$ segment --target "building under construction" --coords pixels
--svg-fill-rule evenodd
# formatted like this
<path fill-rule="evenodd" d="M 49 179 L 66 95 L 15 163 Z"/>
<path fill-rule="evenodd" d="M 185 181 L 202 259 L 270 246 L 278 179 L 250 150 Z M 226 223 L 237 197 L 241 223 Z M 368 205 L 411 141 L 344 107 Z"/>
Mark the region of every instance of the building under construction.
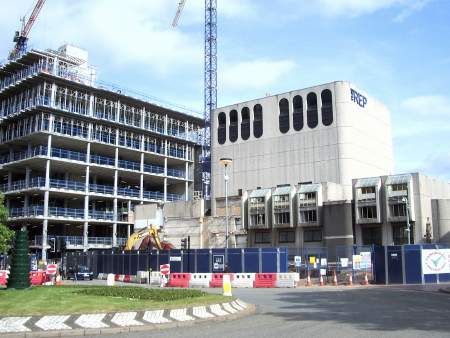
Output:
<path fill-rule="evenodd" d="M 194 173 L 199 155 L 198 130 L 203 127 L 203 119 L 188 114 L 181 109 L 163 106 L 96 84 L 94 70 L 88 64 L 88 53 L 72 46 L 63 46 L 57 51 L 30 51 L 0 66 L 0 152 L 1 190 L 5 195 L 10 224 L 15 228 L 27 224 L 33 247 L 42 253 L 42 258 L 46 260 L 46 250 L 62 243 L 69 249 L 109 248 L 123 245 L 132 230 L 134 206 L 146 202 L 161 202 L 191 199 L 194 189 Z"/>

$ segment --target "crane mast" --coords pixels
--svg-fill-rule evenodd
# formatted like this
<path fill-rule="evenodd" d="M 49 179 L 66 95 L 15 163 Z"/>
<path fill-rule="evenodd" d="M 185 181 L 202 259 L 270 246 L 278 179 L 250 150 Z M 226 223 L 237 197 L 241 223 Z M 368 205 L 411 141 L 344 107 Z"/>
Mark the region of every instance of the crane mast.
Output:
<path fill-rule="evenodd" d="M 202 191 L 204 199 L 210 199 L 211 171 L 211 116 L 213 111 L 217 106 L 217 0 L 205 0 L 205 15 L 204 48 L 204 128 L 201 135 L 202 152 L 200 160 L 202 169 Z M 177 11 L 172 23 L 173 27 L 177 26 L 180 16 L 186 2 L 186 0 L 180 0 Z"/>
<path fill-rule="evenodd" d="M 16 43 L 12 51 L 10 52 L 9 59 L 14 59 L 26 52 L 27 47 L 28 35 L 37 17 L 45 2 L 45 0 L 38 0 L 35 5 L 30 16 L 26 23 L 24 17 L 21 22 L 23 22 L 21 31 L 16 31 L 13 41 Z"/>

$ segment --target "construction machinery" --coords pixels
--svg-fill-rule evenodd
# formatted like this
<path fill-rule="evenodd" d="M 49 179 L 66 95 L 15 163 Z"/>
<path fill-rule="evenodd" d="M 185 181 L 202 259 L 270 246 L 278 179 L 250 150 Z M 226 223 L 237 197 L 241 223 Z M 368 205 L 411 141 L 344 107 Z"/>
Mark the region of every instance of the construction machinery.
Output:
<path fill-rule="evenodd" d="M 159 236 L 157 227 L 154 224 L 144 229 L 139 230 L 133 233 L 128 239 L 125 248 L 126 251 L 135 250 L 150 250 L 154 249 L 161 250 L 168 250 L 176 248 L 170 243 L 166 241 L 162 241 Z"/>
<path fill-rule="evenodd" d="M 25 23 L 25 17 L 21 18 L 22 23 L 22 27 L 20 31 L 16 31 L 13 41 L 16 43 L 13 49 L 9 55 L 9 59 L 11 60 L 15 59 L 26 52 L 27 47 L 28 35 L 37 17 L 45 2 L 45 0 L 38 0 L 35 5 L 30 16 Z"/>

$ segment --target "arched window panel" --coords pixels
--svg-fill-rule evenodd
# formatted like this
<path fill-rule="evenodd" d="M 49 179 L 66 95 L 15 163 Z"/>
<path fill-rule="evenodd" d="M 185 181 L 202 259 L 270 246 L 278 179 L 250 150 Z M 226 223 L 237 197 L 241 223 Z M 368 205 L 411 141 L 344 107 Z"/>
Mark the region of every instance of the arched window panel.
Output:
<path fill-rule="evenodd" d="M 220 144 L 224 144 L 226 140 L 226 115 L 224 112 L 220 112 L 218 116 L 218 143 Z"/>
<path fill-rule="evenodd" d="M 261 105 L 260 104 L 256 104 L 253 109 L 254 118 L 253 123 L 253 134 L 255 138 L 260 138 L 263 134 L 263 109 Z"/>
<path fill-rule="evenodd" d="M 304 124 L 303 117 L 303 99 L 300 95 L 296 95 L 293 99 L 293 127 L 295 131 L 299 131 L 303 129 Z"/>
<path fill-rule="evenodd" d="M 229 135 L 229 139 L 231 142 L 235 142 L 237 140 L 238 136 L 238 112 L 235 110 L 231 110 L 230 112 L 230 116 Z"/>
<path fill-rule="evenodd" d="M 317 101 L 317 97 L 315 93 L 312 92 L 307 95 L 307 123 L 308 127 L 312 129 L 318 126 L 318 114 Z"/>
<path fill-rule="evenodd" d="M 280 132 L 285 133 L 289 131 L 289 101 L 285 98 L 284 98 L 279 101 L 279 128 Z"/>
<path fill-rule="evenodd" d="M 241 137 L 244 141 L 245 140 L 249 139 L 250 135 L 250 111 L 248 107 L 243 107 L 241 111 Z"/>
<path fill-rule="evenodd" d="M 328 126 L 332 124 L 333 122 L 333 113 L 332 98 L 332 94 L 330 90 L 326 89 L 322 91 L 321 96 L 322 106 L 321 110 L 322 116 L 322 123 L 324 126 Z"/>

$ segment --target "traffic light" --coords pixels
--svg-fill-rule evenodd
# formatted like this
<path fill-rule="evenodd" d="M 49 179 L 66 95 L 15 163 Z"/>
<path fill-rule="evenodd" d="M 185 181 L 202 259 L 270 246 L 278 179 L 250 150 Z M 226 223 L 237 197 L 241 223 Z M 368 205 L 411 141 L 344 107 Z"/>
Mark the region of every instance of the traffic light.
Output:
<path fill-rule="evenodd" d="M 50 251 L 52 252 L 56 252 L 56 239 L 54 238 L 49 238 L 48 240 L 48 244 L 50 247 Z"/>
<path fill-rule="evenodd" d="M 181 238 L 181 248 L 183 249 L 187 249 L 187 238 L 183 238 L 182 240 Z"/>

